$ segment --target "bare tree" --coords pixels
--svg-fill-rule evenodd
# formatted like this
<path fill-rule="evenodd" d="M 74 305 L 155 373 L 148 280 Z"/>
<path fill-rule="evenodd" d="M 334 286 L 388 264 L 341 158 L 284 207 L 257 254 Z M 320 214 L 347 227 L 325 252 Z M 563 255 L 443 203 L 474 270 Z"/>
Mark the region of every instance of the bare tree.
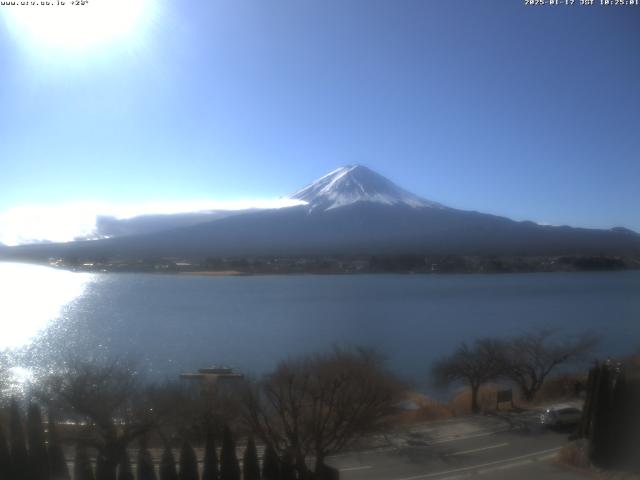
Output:
<path fill-rule="evenodd" d="M 11 370 L 13 363 L 10 353 L 6 350 L 0 351 L 0 404 L 6 404 L 10 399 L 13 394 L 15 394 L 16 386 L 14 375 Z"/>
<path fill-rule="evenodd" d="M 262 381 L 249 385 L 244 397 L 245 417 L 251 429 L 267 443 L 277 449 L 281 456 L 292 457 L 300 478 L 308 478 L 309 471 L 306 465 L 307 456 L 314 455 L 316 473 L 324 468 L 324 460 L 329 455 L 343 450 L 355 441 L 376 428 L 393 407 L 403 389 L 401 383 L 383 368 L 381 357 L 373 351 L 353 349 L 334 349 L 331 353 L 310 355 L 282 362 L 273 373 Z"/>
<path fill-rule="evenodd" d="M 197 390 L 193 386 L 173 381 L 148 386 L 145 393 L 148 400 L 154 424 L 163 439 L 169 442 L 192 438 L 202 420 L 203 414 L 201 398 Z"/>
<path fill-rule="evenodd" d="M 598 339 L 594 335 L 586 334 L 578 337 L 559 340 L 555 338 L 555 330 L 541 330 L 529 332 L 513 338 L 507 343 L 506 360 L 503 371 L 504 376 L 513 381 L 519 388 L 524 399 L 532 401 L 550 373 L 560 365 L 586 358 L 597 347 Z"/>
<path fill-rule="evenodd" d="M 440 386 L 447 386 L 458 382 L 467 384 L 471 391 L 471 410 L 474 414 L 479 412 L 478 395 L 480 387 L 487 382 L 495 379 L 503 372 L 505 356 L 505 344 L 501 340 L 490 338 L 477 339 L 471 346 L 463 343 L 449 356 L 439 360 L 431 367 L 431 375 L 434 382 Z"/>
<path fill-rule="evenodd" d="M 208 434 L 221 435 L 224 424 L 236 422 L 241 414 L 241 407 L 238 403 L 238 397 L 236 389 L 222 383 L 214 389 L 204 388 L 199 384 L 182 380 L 146 386 L 144 398 L 147 402 L 158 431 L 165 441 L 171 441 L 188 439 L 200 442 L 205 440 Z"/>
<path fill-rule="evenodd" d="M 115 471 L 128 444 L 148 431 L 153 425 L 153 418 L 147 414 L 142 394 L 141 382 L 135 369 L 130 363 L 119 361 L 112 361 L 105 363 L 70 362 L 64 370 L 50 376 L 41 395 L 60 412 L 79 425 L 85 424 L 90 431 L 85 435 L 78 436 L 75 440 L 97 449 L 105 470 L 110 478 L 115 478 Z"/>

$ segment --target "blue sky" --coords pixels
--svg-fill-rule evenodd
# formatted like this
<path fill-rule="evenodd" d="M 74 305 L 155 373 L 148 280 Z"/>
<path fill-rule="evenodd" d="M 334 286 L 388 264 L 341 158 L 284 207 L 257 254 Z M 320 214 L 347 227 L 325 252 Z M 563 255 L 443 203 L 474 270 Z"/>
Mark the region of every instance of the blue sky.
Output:
<path fill-rule="evenodd" d="M 286 195 L 339 165 L 362 163 L 418 194 L 450 206 L 554 224 L 602 227 L 622 225 L 640 231 L 640 54 L 640 7 L 527 7 L 520 1 L 333 0 L 329 1 L 145 0 L 147 4 L 128 33 L 79 50 L 50 48 L 19 34 L 6 18 L 0 25 L 0 212 L 27 205 L 51 205 L 82 202 L 127 203 L 274 198 Z"/>

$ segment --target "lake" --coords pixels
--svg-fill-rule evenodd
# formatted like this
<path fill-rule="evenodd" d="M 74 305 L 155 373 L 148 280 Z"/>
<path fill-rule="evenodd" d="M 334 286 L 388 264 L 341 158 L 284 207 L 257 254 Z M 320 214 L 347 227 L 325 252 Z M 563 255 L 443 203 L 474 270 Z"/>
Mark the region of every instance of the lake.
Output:
<path fill-rule="evenodd" d="M 178 373 L 213 364 L 227 364 L 254 375 L 266 372 L 287 356 L 326 349 L 334 345 L 358 345 L 376 347 L 386 354 L 390 368 L 419 385 L 424 384 L 429 366 L 434 359 L 451 351 L 459 342 L 489 335 L 509 335 L 540 327 L 558 328 L 568 336 L 591 330 L 602 335 L 601 356 L 628 352 L 640 348 L 640 272 L 569 273 L 486 275 L 368 275 L 207 277 L 179 275 L 73 273 L 32 265 L 0 264 L 0 317 L 2 324 L 0 347 L 22 352 L 25 364 L 41 365 L 71 357 L 92 358 L 127 356 L 136 359 L 155 378 L 174 378 Z"/>

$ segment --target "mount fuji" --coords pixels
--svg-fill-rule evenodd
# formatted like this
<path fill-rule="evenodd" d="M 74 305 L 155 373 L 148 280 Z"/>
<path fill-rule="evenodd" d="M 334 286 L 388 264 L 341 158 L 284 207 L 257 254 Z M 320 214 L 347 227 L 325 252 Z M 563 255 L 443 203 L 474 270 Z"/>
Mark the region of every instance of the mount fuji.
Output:
<path fill-rule="evenodd" d="M 291 198 L 300 201 L 300 205 L 285 208 L 244 212 L 197 224 L 155 232 L 107 239 L 56 244 L 30 245 L 3 249 L 0 257 L 29 259 L 66 258 L 93 259 L 116 258 L 120 259 L 179 258 L 199 260 L 209 257 L 248 257 L 253 256 L 431 254 L 527 256 L 546 255 L 640 255 L 640 234 L 621 228 L 606 230 L 537 225 L 532 222 L 519 222 L 503 217 L 455 209 L 420 197 L 399 187 L 389 180 L 366 167 L 357 165 L 338 168 L 292 194 Z"/>
<path fill-rule="evenodd" d="M 294 193 L 291 198 L 306 202 L 310 209 L 329 210 L 361 202 L 376 203 L 386 205 L 402 205 L 414 207 L 444 208 L 440 204 L 423 199 L 399 187 L 389 180 L 366 167 L 359 165 L 351 165 L 336 169 L 312 183 Z"/>

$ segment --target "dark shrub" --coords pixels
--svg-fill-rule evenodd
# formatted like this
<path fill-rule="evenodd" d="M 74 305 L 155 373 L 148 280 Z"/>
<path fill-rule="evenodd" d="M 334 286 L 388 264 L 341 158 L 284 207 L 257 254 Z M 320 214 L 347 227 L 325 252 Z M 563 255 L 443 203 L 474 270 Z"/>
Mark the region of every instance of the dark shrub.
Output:
<path fill-rule="evenodd" d="M 186 440 L 183 444 L 180 455 L 180 461 L 179 480 L 198 480 L 199 477 L 198 472 L 197 458 L 195 453 L 189 442 Z"/>
<path fill-rule="evenodd" d="M 228 426 L 224 426 L 223 439 L 221 453 L 220 480 L 240 480 L 240 469 L 236 454 L 236 445 L 231 431 Z"/>
<path fill-rule="evenodd" d="M 243 460 L 243 480 L 260 480 L 260 471 L 258 458 L 256 446 L 253 437 L 250 437 L 248 441 L 247 446 L 244 453 Z"/>

